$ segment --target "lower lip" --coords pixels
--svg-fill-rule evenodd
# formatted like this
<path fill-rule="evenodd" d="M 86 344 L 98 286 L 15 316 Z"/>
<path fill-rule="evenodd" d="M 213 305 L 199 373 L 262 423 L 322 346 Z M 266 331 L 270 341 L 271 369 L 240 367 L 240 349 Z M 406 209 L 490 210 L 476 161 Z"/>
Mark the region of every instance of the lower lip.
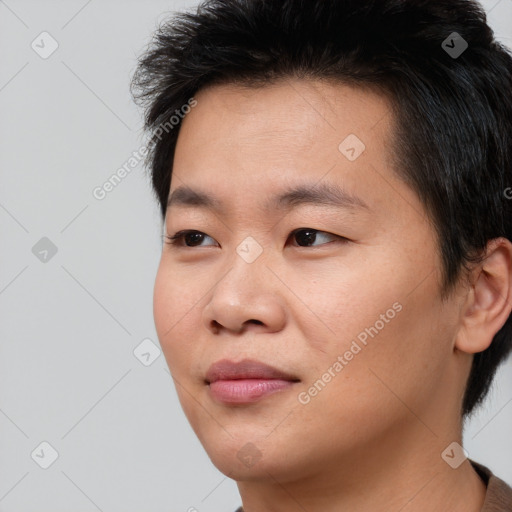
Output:
<path fill-rule="evenodd" d="M 213 397 L 220 402 L 238 404 L 255 402 L 270 394 L 287 389 L 292 386 L 295 382 L 277 379 L 240 379 L 238 380 L 218 380 L 209 384 L 210 391 Z"/>

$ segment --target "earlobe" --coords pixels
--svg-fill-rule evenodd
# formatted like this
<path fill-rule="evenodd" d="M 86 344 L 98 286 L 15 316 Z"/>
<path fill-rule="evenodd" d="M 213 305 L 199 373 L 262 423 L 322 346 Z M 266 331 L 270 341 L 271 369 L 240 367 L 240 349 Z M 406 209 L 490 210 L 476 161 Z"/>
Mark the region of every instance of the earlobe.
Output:
<path fill-rule="evenodd" d="M 512 244 L 508 239 L 502 238 L 490 240 L 487 246 L 485 259 L 472 270 L 471 283 L 461 317 L 462 324 L 456 340 L 456 348 L 467 353 L 475 353 L 484 351 L 489 347 L 495 335 L 506 322 L 512 311 Z"/>

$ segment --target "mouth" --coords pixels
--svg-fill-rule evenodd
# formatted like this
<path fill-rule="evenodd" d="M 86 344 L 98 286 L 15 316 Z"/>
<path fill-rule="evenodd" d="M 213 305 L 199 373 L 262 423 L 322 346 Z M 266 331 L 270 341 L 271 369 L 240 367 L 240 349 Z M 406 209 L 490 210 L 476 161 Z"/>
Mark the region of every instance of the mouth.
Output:
<path fill-rule="evenodd" d="M 276 368 L 254 360 L 246 359 L 236 363 L 225 359 L 217 362 L 210 366 L 205 378 L 205 383 L 209 388 L 210 394 L 215 401 L 225 404 L 247 404 L 256 402 L 271 394 L 289 389 L 300 380 L 295 376 Z"/>

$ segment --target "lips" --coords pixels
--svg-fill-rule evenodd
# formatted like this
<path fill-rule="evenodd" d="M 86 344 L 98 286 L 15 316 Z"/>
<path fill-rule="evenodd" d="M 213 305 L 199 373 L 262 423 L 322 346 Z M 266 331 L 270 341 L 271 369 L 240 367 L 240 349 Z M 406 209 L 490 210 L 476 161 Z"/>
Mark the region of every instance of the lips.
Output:
<path fill-rule="evenodd" d="M 293 375 L 255 360 L 246 359 L 237 363 L 227 360 L 222 360 L 215 363 L 209 368 L 204 381 L 208 386 L 212 398 L 216 401 L 225 405 L 236 405 L 253 403 L 279 391 L 287 390 L 300 380 Z"/>
<path fill-rule="evenodd" d="M 217 362 L 211 365 L 206 375 L 205 380 L 208 384 L 221 380 L 257 379 L 267 380 L 276 379 L 287 381 L 299 382 L 298 378 L 285 372 L 273 367 L 257 361 L 248 359 L 243 360 L 237 363 L 225 359 Z"/>

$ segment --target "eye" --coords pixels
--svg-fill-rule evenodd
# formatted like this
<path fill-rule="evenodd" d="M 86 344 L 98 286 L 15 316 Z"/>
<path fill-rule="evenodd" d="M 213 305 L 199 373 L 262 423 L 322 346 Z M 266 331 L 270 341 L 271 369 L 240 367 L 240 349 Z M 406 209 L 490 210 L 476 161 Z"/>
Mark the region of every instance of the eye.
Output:
<path fill-rule="evenodd" d="M 325 238 L 331 237 L 335 240 L 344 241 L 348 240 L 340 236 L 336 235 L 310 228 L 301 228 L 294 230 L 291 234 L 292 237 L 295 237 L 296 240 L 300 240 L 301 243 L 308 244 L 316 242 L 318 235 Z M 298 246 L 304 247 L 304 245 L 300 245 Z M 325 243 L 319 245 L 326 245 Z"/>
<path fill-rule="evenodd" d="M 168 243 L 174 246 L 181 247 L 198 247 L 205 238 L 214 239 L 199 231 L 191 230 L 183 230 L 178 232 L 174 236 L 164 235 Z M 303 247 L 308 246 L 305 244 L 312 244 L 316 242 L 318 234 L 322 237 L 330 237 L 341 242 L 348 242 L 346 238 L 336 235 L 310 228 L 300 228 L 291 232 L 290 235 L 300 242 L 298 246 Z M 331 242 L 327 242 L 319 245 L 324 245 Z"/>
<path fill-rule="evenodd" d="M 183 246 L 183 241 L 192 243 L 189 245 L 188 243 L 184 246 L 189 247 L 196 247 L 196 243 L 201 242 L 204 237 L 209 238 L 213 240 L 212 238 L 199 231 L 189 230 L 184 230 L 177 232 L 174 236 L 164 235 L 169 242 L 166 242 L 174 246 Z"/>

